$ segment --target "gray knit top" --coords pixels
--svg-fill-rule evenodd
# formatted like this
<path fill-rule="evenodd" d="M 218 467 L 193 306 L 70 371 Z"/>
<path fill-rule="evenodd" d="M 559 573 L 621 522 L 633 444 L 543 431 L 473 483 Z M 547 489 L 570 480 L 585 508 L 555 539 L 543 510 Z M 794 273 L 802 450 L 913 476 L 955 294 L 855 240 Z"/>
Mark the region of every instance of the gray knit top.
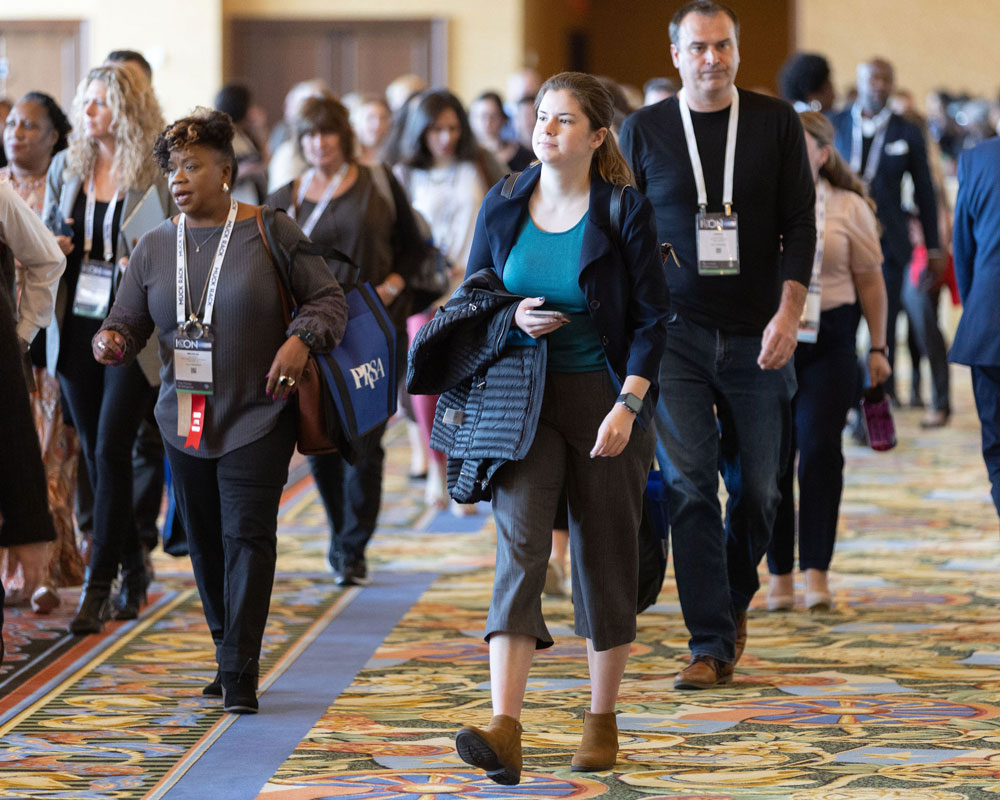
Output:
<path fill-rule="evenodd" d="M 300 311 L 286 330 L 274 264 L 264 247 L 255 218 L 236 221 L 220 275 L 212 321 L 214 393 L 207 398 L 204 428 L 199 450 L 188 448 L 185 452 L 196 457 L 216 458 L 259 439 L 273 429 L 284 404 L 266 397 L 266 375 L 277 351 L 295 330 L 305 329 L 313 332 L 316 352 L 327 352 L 342 340 L 348 318 L 343 291 L 321 257 L 297 255 L 291 274 L 292 289 Z M 169 219 L 142 237 L 131 257 L 111 311 L 102 327 L 122 334 L 126 338 L 125 362 L 131 362 L 157 326 L 162 382 L 154 413 L 166 443 L 183 450 L 184 438 L 177 435 L 177 395 L 174 382 L 173 347 L 177 327 L 175 301 L 176 225 Z M 223 226 L 187 229 L 188 285 L 196 306 L 210 271 Z M 275 237 L 289 250 L 304 237 L 297 225 L 281 213 L 275 216 Z"/>

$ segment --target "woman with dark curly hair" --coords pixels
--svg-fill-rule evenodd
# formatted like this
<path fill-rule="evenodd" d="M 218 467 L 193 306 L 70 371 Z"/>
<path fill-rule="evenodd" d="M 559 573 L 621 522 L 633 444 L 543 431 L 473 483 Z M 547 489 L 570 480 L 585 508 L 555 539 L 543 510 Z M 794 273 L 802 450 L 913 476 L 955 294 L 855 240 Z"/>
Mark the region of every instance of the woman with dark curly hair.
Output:
<path fill-rule="evenodd" d="M 59 378 L 61 393 L 78 434 L 94 496 L 94 526 L 91 556 L 80 604 L 68 630 L 76 635 L 100 632 L 106 618 L 135 619 L 145 598 L 148 580 L 133 513 L 132 445 L 139 425 L 154 397 L 158 381 L 156 348 L 147 351 L 127 370 L 108 371 L 90 358 L 90 341 L 109 310 L 132 245 L 121 232 L 123 224 L 151 193 L 157 197 L 164 216 L 171 205 L 165 182 L 149 157 L 154 138 L 163 125 L 162 114 L 149 82 L 135 70 L 124 66 L 106 65 L 92 69 L 79 86 L 71 115 L 74 125 L 67 148 L 53 158 L 47 177 L 44 218 L 67 257 L 67 267 L 59 286 L 53 323 L 46 331 L 47 365 Z M 112 609 L 109 593 L 121 565 L 123 585 Z"/>
<path fill-rule="evenodd" d="M 138 243 L 112 310 L 91 343 L 94 359 L 105 365 L 129 365 L 156 329 L 162 361 L 162 383 L 155 411 L 173 475 L 176 503 L 188 537 L 193 568 L 216 651 L 218 673 L 202 694 L 223 697 L 225 711 L 255 714 L 260 651 L 274 577 L 278 507 L 296 437 L 295 409 L 287 402 L 304 370 L 310 348 L 327 353 L 343 338 L 347 316 L 343 292 L 321 257 L 298 255 L 289 278 L 299 312 L 286 329 L 276 267 L 259 232 L 256 206 L 241 204 L 230 195 L 236 171 L 232 120 L 222 112 L 204 111 L 174 122 L 155 140 L 155 161 L 167 173 L 171 195 L 182 213 L 146 234 Z M 306 239 L 294 222 L 280 214 L 275 218 L 274 237 L 290 252 Z"/>

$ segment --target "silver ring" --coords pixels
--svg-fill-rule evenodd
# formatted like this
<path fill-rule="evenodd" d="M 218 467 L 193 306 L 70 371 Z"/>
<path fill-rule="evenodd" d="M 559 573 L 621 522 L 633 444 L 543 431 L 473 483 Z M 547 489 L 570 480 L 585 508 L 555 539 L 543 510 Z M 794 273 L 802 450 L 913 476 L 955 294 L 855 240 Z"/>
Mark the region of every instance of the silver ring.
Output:
<path fill-rule="evenodd" d="M 98 348 L 99 349 L 103 351 L 106 350 L 106 346 L 104 342 L 100 340 L 97 344 Z"/>

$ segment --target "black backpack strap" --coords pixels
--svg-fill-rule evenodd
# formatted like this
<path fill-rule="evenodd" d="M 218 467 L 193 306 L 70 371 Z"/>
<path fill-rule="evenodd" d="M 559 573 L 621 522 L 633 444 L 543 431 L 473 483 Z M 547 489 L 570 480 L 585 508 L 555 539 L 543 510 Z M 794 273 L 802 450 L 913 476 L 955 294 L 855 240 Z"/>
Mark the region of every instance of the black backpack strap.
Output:
<path fill-rule="evenodd" d="M 505 199 L 510 199 L 512 195 L 517 180 L 522 173 L 523 172 L 514 172 L 508 175 L 505 180 L 501 192 L 501 196 Z"/>
<path fill-rule="evenodd" d="M 610 200 L 610 211 L 609 213 L 612 229 L 618 237 L 620 242 L 623 232 L 622 228 L 621 209 L 622 199 L 625 189 L 625 185 L 615 185 Z"/>

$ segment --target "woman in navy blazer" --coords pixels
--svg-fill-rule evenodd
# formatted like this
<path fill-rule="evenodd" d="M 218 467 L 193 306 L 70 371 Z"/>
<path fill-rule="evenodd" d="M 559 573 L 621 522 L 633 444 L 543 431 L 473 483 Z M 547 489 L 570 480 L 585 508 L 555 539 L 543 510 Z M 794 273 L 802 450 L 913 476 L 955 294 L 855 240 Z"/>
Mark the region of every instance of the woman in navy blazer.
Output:
<path fill-rule="evenodd" d="M 540 163 L 519 176 L 511 192 L 494 185 L 481 207 L 466 275 L 493 268 L 511 292 L 522 295 L 505 346 L 545 346 L 547 367 L 540 419 L 527 455 L 500 468 L 491 482 L 498 541 L 494 590 L 485 632 L 490 651 L 493 716 L 487 728 L 464 726 L 455 739 L 459 755 L 500 784 L 516 784 L 521 772 L 520 715 L 533 652 L 553 644 L 540 608 L 551 543 L 551 525 L 564 483 L 567 490 L 570 525 L 575 632 L 586 638 L 592 688 L 591 707 L 584 715 L 582 743 L 571 763 L 574 771 L 607 770 L 614 765 L 618 749 L 614 707 L 635 630 L 637 582 L 637 535 L 646 476 L 652 457 L 654 437 L 646 427 L 657 399 L 659 366 L 664 347 L 669 300 L 650 202 L 630 187 L 620 191 L 619 225 L 612 222 L 611 207 L 615 187 L 631 183 L 632 175 L 610 132 L 614 112 L 610 95 L 593 77 L 579 73 L 562 73 L 549 79 L 538 92 L 533 145 Z"/>

